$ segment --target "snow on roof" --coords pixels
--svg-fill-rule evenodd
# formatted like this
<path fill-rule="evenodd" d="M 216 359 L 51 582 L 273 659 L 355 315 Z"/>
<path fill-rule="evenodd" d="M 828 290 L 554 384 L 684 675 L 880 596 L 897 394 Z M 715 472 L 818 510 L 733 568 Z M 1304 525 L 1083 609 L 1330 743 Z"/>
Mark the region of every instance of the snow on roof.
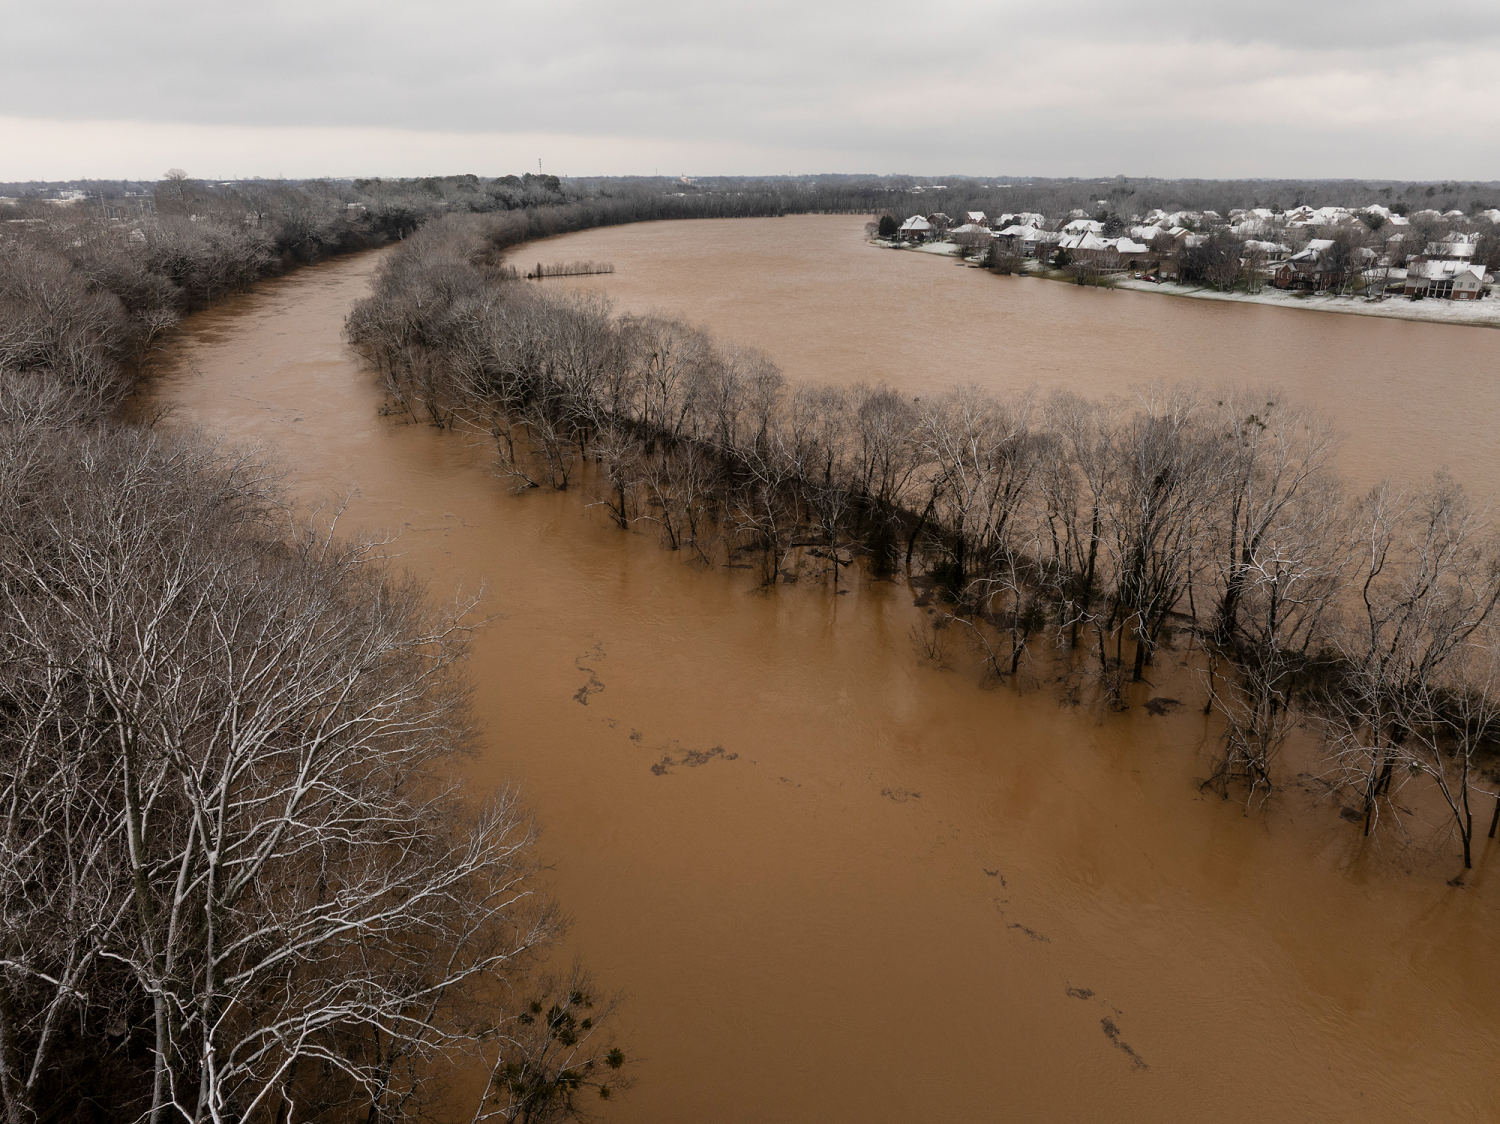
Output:
<path fill-rule="evenodd" d="M 1482 283 L 1485 271 L 1482 266 L 1474 265 L 1451 261 L 1432 260 L 1413 264 L 1409 268 L 1409 276 L 1414 275 L 1427 280 L 1436 281 L 1451 279 L 1457 280 L 1471 275 Z"/>
<path fill-rule="evenodd" d="M 1433 242 L 1426 245 L 1425 252 L 1430 257 L 1452 259 L 1471 259 L 1476 255 L 1477 245 L 1466 240 L 1460 241 Z"/>
<path fill-rule="evenodd" d="M 984 211 L 967 211 L 966 216 L 969 223 L 983 223 L 987 221 L 987 217 Z"/>
<path fill-rule="evenodd" d="M 1309 240 L 1304 249 L 1291 256 L 1290 261 L 1295 262 L 1317 262 L 1334 245 L 1334 241 L 1330 239 L 1313 238 Z"/>
<path fill-rule="evenodd" d="M 953 229 L 950 233 L 955 234 L 983 234 L 988 235 L 991 233 L 988 227 L 972 222 L 970 222 Z"/>
<path fill-rule="evenodd" d="M 1108 248 L 1108 244 L 1096 234 L 1090 231 L 1062 233 L 1058 240 L 1059 248 L 1065 250 L 1077 250 L 1094 251 Z"/>
<path fill-rule="evenodd" d="M 902 231 L 909 231 L 913 232 L 928 231 L 932 229 L 932 225 L 922 215 L 913 215 L 904 222 L 899 229 Z"/>

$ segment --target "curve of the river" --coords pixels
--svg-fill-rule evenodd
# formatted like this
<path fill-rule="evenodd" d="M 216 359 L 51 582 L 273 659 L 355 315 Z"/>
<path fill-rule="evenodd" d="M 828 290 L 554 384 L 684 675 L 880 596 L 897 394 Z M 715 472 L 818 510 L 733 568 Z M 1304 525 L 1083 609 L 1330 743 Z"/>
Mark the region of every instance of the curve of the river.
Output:
<path fill-rule="evenodd" d="M 235 442 L 265 445 L 285 466 L 291 487 L 311 502 L 351 498 L 345 525 L 394 532 L 392 550 L 440 596 L 482 588 L 492 621 L 479 632 L 469 666 L 484 736 L 474 784 L 518 783 L 541 813 L 552 886 L 575 918 L 568 948 L 629 997 L 623 1033 L 639 1064 L 637 1085 L 610 1114 L 611 1121 L 1482 1119 L 1500 1102 L 1500 976 L 1493 959 L 1500 911 L 1488 846 L 1463 890 L 1445 884 L 1456 868 L 1442 828 L 1418 826 L 1368 843 L 1297 784 L 1253 815 L 1198 792 L 1207 728 L 1192 706 L 1165 717 L 1061 707 L 1049 689 L 984 688 L 957 658 L 951 671 L 917 659 L 911 637 L 923 614 L 899 585 L 858 583 L 841 597 L 811 583 L 757 594 L 744 573 L 697 569 L 644 535 L 618 532 L 573 494 L 512 494 L 462 438 L 382 417 L 377 387 L 340 340 L 343 315 L 366 291 L 378 257 L 369 254 L 301 271 L 185 322 L 172 369 L 153 382 L 145 403 Z M 808 292 L 767 292 L 792 330 Z"/>
<path fill-rule="evenodd" d="M 659 311 L 705 325 L 719 336 L 766 350 L 794 381 L 886 383 L 915 394 L 971 383 L 1000 392 L 1070 390 L 1090 396 L 1128 395 L 1155 383 L 1191 382 L 1207 389 L 1228 385 L 1273 388 L 1332 417 L 1345 437 L 1341 466 L 1362 488 L 1387 475 L 1421 481 L 1442 466 L 1487 498 L 1500 498 L 1500 446 L 1494 426 L 1500 415 L 1500 331 L 1487 327 L 1418 322 L 1093 288 L 1034 278 L 996 277 L 958 264 L 950 257 L 885 249 L 865 243 L 862 216 L 793 216 L 777 219 L 635 224 L 565 235 L 516 251 L 519 262 L 605 260 L 618 267 L 611 276 L 545 281 L 549 287 L 595 288 L 608 295 L 622 311 Z"/>

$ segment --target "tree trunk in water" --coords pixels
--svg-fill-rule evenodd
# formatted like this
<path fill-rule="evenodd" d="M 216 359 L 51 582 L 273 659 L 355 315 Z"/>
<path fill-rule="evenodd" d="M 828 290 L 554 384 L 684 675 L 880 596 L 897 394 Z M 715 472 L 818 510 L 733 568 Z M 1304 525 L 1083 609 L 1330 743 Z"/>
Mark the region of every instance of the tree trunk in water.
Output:
<path fill-rule="evenodd" d="M 1144 630 L 1138 629 L 1136 637 L 1132 681 L 1137 683 L 1142 682 L 1147 652 L 1147 642 L 1144 635 Z"/>
<path fill-rule="evenodd" d="M 935 505 L 935 495 L 928 502 L 909 538 L 905 555 L 905 566 L 909 572 L 911 563 L 915 545 Z"/>

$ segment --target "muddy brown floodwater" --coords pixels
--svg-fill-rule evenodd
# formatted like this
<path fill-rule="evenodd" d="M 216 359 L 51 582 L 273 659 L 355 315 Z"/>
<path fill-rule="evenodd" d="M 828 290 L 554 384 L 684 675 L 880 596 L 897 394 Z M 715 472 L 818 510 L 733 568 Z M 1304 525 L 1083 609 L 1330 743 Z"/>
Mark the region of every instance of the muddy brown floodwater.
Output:
<path fill-rule="evenodd" d="M 914 394 L 970 383 L 1000 391 L 1069 389 L 1089 396 L 1128 395 L 1154 382 L 1275 387 L 1334 418 L 1345 438 L 1341 461 L 1347 475 L 1365 485 L 1389 474 L 1422 479 L 1443 465 L 1484 495 L 1500 496 L 1500 446 L 1493 423 L 1500 414 L 1500 332 L 1492 328 L 1425 323 L 1091 288 L 1037 278 L 997 277 L 957 264 L 954 258 L 873 247 L 863 240 L 864 216 L 795 216 L 777 219 L 635 224 L 558 237 L 516 251 L 518 263 L 602 259 L 617 265 L 613 276 L 544 281 L 550 287 L 597 288 L 626 312 L 664 311 L 770 353 L 793 380 L 846 384 L 883 381 Z"/>
<path fill-rule="evenodd" d="M 518 783 L 540 812 L 551 885 L 575 919 L 568 946 L 629 997 L 623 1028 L 639 1083 L 608 1115 L 612 1122 L 1492 1119 L 1500 1100 L 1495 846 L 1483 847 L 1466 889 L 1445 884 L 1458 867 L 1443 828 L 1419 822 L 1369 842 L 1297 783 L 1253 815 L 1197 791 L 1211 730 L 1191 705 L 1159 717 L 1138 706 L 1119 716 L 1062 706 L 1049 688 L 985 687 L 962 658 L 949 671 L 918 658 L 911 635 L 923 617 L 904 586 L 857 582 L 841 597 L 811 582 L 757 594 L 744 572 L 697 569 L 644 535 L 618 532 L 575 494 L 511 494 L 463 438 L 380 417 L 377 386 L 340 341 L 343 315 L 366 291 L 378 256 L 366 255 L 302 271 L 187 321 L 172 370 L 154 382 L 144 406 L 172 406 L 179 422 L 274 451 L 299 495 L 313 501 L 352 497 L 346 524 L 395 533 L 392 550 L 439 595 L 482 588 L 492 621 L 478 634 L 469 667 L 484 735 L 473 784 Z M 662 234 L 681 252 L 670 272 L 692 275 L 703 229 L 751 263 L 787 244 L 852 232 L 850 280 L 871 262 L 870 307 L 910 306 L 903 328 L 818 322 L 818 284 L 752 274 L 734 295 L 710 272 L 721 327 L 745 309 L 778 323 L 773 349 L 795 372 L 837 355 L 839 377 L 878 374 L 865 331 L 887 341 L 913 331 L 944 347 L 922 296 L 989 279 L 865 250 L 848 218 L 652 227 L 650 257 L 667 263 Z M 1135 364 L 1175 302 L 1033 284 L 1085 331 L 1098 308 L 1115 324 L 1141 317 L 1113 346 Z M 627 229 L 579 237 L 631 279 L 640 262 L 615 248 L 647 234 Z M 1424 326 L 1361 321 L 1346 326 L 1392 339 L 1428 339 Z M 785 343 L 826 335 L 817 355 L 792 362 Z M 925 280 L 887 290 L 888 258 Z M 1260 310 L 1205 308 L 1217 326 Z M 1203 326 L 1202 362 L 1225 353 Z"/>

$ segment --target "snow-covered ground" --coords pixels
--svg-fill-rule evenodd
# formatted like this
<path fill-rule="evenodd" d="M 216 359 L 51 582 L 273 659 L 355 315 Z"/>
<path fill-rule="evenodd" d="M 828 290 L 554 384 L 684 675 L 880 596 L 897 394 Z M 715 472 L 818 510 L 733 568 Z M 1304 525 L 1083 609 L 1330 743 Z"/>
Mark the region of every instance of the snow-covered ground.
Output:
<path fill-rule="evenodd" d="M 1221 292 L 1206 288 L 1169 282 L 1155 283 L 1118 277 L 1113 280 L 1114 287 L 1201 299 L 1250 303 L 1360 315 L 1494 327 L 1500 327 L 1500 298 L 1492 297 L 1477 301 L 1460 301 L 1435 299 L 1411 300 L 1396 295 L 1372 300 L 1361 297 L 1320 294 L 1301 295 L 1269 287 L 1256 294 L 1241 292 Z"/>
<path fill-rule="evenodd" d="M 958 256 L 960 248 L 953 242 L 938 241 L 912 244 L 879 240 L 875 239 L 872 244 L 882 247 L 907 251 L 949 256 Z"/>

